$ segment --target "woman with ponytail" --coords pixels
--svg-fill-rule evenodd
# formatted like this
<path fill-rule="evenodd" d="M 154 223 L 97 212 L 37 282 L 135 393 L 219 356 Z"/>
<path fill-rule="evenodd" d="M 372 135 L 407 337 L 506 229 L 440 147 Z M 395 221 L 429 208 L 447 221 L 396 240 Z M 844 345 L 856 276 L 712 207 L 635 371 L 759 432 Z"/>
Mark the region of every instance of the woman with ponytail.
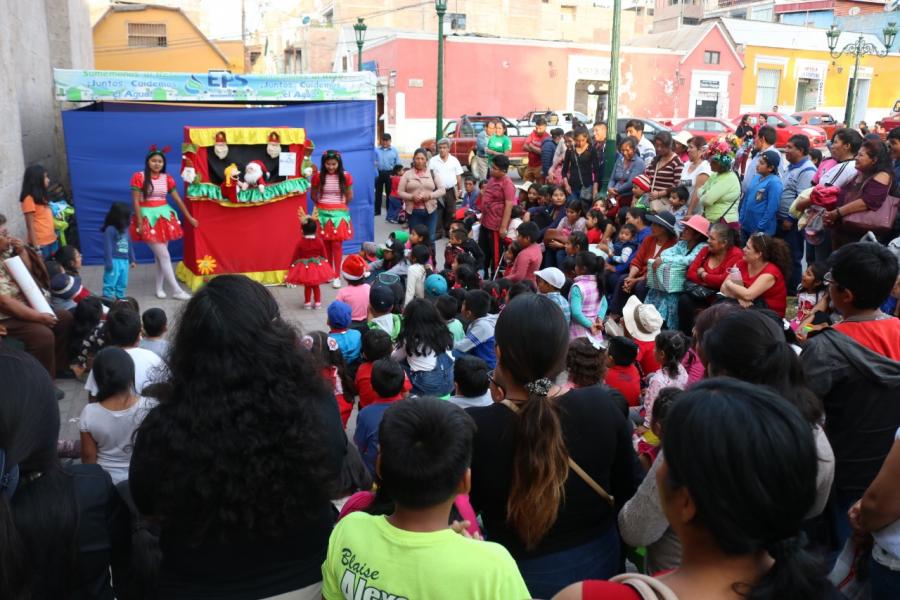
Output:
<path fill-rule="evenodd" d="M 57 457 L 57 441 L 60 424 L 59 408 L 50 376 L 32 356 L 0 347 L 0 469 L 0 598 L 7 600 L 54 600 L 58 599 L 111 600 L 126 582 L 119 569 L 128 563 L 128 514 L 108 475 L 96 464 L 71 465 L 63 469 Z M 110 579 L 110 567 L 117 583 L 115 594 Z"/>
<path fill-rule="evenodd" d="M 656 475 L 665 516 L 682 542 L 682 566 L 656 578 L 631 573 L 618 576 L 612 581 L 587 581 L 570 586 L 554 600 L 609 599 L 636 600 L 655 598 L 690 600 L 713 598 L 720 600 L 821 600 L 841 597 L 827 581 L 821 563 L 809 552 L 800 528 L 816 498 L 816 448 L 812 432 L 801 411 L 768 388 L 728 378 L 716 378 L 702 382 L 682 393 L 671 407 L 666 422 L 665 452 Z"/>
<path fill-rule="evenodd" d="M 572 390 L 562 396 L 553 382 L 564 368 L 570 334 L 561 310 L 553 301 L 542 295 L 522 294 L 508 303 L 498 319 L 495 331 L 497 365 L 491 381 L 503 399 L 491 406 L 467 409 L 477 424 L 472 463 L 472 504 L 482 515 L 487 537 L 505 546 L 516 560 L 532 596 L 548 598 L 568 584 L 586 578 L 607 578 L 618 571 L 619 543 L 614 514 L 634 492 L 633 470 L 635 458 L 625 417 L 607 391 L 594 386 Z"/>

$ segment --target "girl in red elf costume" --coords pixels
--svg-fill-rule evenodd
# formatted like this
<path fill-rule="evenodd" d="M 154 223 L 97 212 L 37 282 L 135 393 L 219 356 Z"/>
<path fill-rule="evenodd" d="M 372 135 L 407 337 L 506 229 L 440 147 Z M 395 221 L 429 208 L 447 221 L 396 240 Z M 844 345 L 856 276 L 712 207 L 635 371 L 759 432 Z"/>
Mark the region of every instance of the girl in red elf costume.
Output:
<path fill-rule="evenodd" d="M 167 298 L 163 286 L 164 279 L 172 289 L 174 299 L 188 300 L 191 296 L 183 291 L 176 280 L 168 248 L 168 242 L 180 239 L 184 234 L 174 209 L 167 202 L 167 195 L 171 194 L 175 203 L 194 228 L 200 225 L 185 205 L 178 193 L 174 179 L 166 173 L 166 161 L 164 153 L 168 148 L 158 150 L 154 144 L 147 154 L 143 171 L 135 172 L 131 180 L 131 186 L 134 209 L 130 230 L 132 239 L 137 242 L 142 241 L 148 245 L 155 258 L 156 268 L 156 294 L 158 298 Z"/>
<path fill-rule="evenodd" d="M 312 217 L 301 212 L 301 228 L 303 236 L 296 246 L 291 263 L 291 268 L 286 278 L 286 283 L 291 286 L 304 285 L 304 308 L 308 310 L 313 308 L 312 300 L 315 300 L 315 309 L 321 308 L 321 298 L 320 285 L 332 281 L 336 276 L 326 258 L 326 247 L 319 233 L 318 222 L 315 213 Z"/>
<path fill-rule="evenodd" d="M 321 226 L 326 248 L 326 256 L 333 271 L 338 274 L 342 261 L 342 242 L 353 238 L 353 231 L 348 206 L 353 197 L 351 174 L 344 170 L 340 152 L 333 150 L 326 150 L 321 157 L 321 169 L 313 175 L 311 188 L 312 198 L 318 212 L 318 219 Z M 339 275 L 334 277 L 333 288 L 339 288 L 341 284 Z"/>

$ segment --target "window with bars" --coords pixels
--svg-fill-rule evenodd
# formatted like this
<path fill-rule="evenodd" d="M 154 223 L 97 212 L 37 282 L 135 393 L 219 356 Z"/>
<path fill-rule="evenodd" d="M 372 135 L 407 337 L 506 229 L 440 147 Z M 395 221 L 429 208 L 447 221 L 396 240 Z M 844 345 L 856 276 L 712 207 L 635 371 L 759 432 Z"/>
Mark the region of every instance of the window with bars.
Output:
<path fill-rule="evenodd" d="M 450 24 L 451 30 L 466 30 L 466 14 L 462 13 L 447 13 L 447 17 Z"/>
<path fill-rule="evenodd" d="M 166 24 L 162 23 L 127 23 L 128 47 L 140 47 L 144 48 L 163 47 L 167 46 L 167 37 Z"/>

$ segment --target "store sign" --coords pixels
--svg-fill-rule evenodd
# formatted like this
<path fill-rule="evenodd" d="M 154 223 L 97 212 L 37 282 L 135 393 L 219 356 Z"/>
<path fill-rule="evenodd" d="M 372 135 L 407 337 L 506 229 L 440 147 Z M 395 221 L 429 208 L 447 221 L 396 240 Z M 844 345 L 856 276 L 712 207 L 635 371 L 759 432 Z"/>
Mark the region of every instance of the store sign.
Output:
<path fill-rule="evenodd" d="M 377 78 L 373 72 L 300 74 L 292 75 L 271 75 L 237 74 L 223 69 L 203 73 L 142 72 L 54 69 L 55 96 L 58 101 L 82 102 L 107 100 L 190 102 L 257 101 L 274 102 L 285 101 L 368 100 L 375 100 Z"/>
<path fill-rule="evenodd" d="M 720 82 L 717 80 L 700 80 L 699 85 L 700 83 L 700 89 L 714 90 L 718 90 L 720 86 Z"/>
<path fill-rule="evenodd" d="M 571 81 L 581 80 L 608 81 L 610 76 L 610 61 L 608 57 L 578 56 L 569 56 L 569 73 Z"/>
<path fill-rule="evenodd" d="M 827 63 L 806 61 L 799 60 L 796 62 L 795 73 L 796 78 L 801 79 L 824 80 L 827 72 Z"/>

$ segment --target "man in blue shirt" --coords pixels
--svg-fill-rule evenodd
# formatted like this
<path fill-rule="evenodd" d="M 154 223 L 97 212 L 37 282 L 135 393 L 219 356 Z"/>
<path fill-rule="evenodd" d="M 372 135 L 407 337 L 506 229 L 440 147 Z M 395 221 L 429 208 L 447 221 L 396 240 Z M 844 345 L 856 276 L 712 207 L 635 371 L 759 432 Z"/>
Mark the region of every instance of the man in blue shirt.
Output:
<path fill-rule="evenodd" d="M 816 174 L 817 170 L 808 156 L 810 145 L 808 137 L 798 133 L 790 138 L 785 149 L 785 156 L 789 164 L 786 173 L 782 176 L 783 190 L 777 216 L 778 223 L 775 233 L 775 237 L 784 240 L 790 248 L 792 260 L 792 266 L 788 284 L 788 294 L 795 293 L 802 276 L 802 263 L 804 252 L 804 238 L 802 232 L 798 229 L 796 220 L 790 215 L 789 210 L 794 201 L 801 192 L 811 187 L 813 178 Z"/>
<path fill-rule="evenodd" d="M 381 145 L 375 149 L 376 159 L 375 164 L 377 171 L 377 176 L 375 184 L 375 200 L 374 215 L 381 215 L 382 199 L 382 191 L 386 198 L 389 197 L 391 188 L 391 173 L 394 167 L 400 163 L 399 155 L 396 149 L 392 148 L 392 139 L 390 134 L 384 133 L 381 138 Z"/>

